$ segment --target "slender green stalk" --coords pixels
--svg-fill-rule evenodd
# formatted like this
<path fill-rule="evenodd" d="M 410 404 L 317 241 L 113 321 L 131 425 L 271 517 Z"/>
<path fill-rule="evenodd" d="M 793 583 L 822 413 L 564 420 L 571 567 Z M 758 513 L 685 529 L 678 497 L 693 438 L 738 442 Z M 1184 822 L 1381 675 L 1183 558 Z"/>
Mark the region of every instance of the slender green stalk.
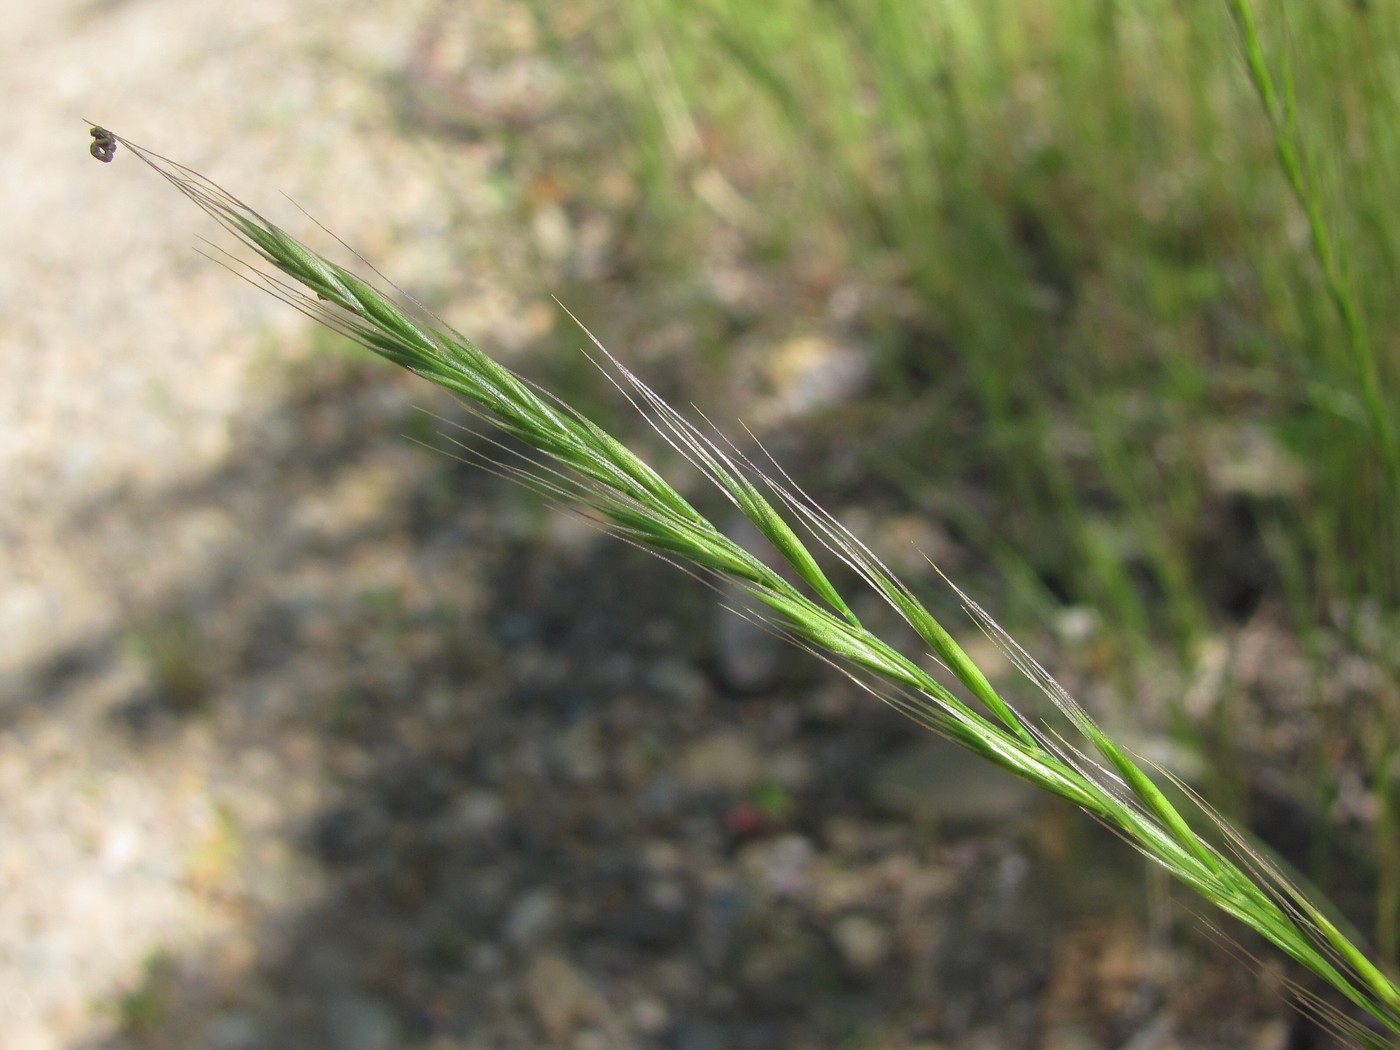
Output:
<path fill-rule="evenodd" d="M 1279 87 L 1267 63 L 1249 0 L 1230 0 L 1230 8 L 1235 17 L 1250 78 L 1273 131 L 1275 150 L 1286 180 L 1304 214 L 1327 293 L 1345 332 L 1347 348 L 1360 383 L 1362 396 L 1387 474 L 1392 513 L 1400 499 L 1400 446 L 1383 390 L 1373 343 L 1348 275 L 1348 267 L 1342 244 L 1332 236 L 1322 208 L 1321 196 L 1299 142 L 1290 68 L 1285 60 L 1283 91 Z"/>
<path fill-rule="evenodd" d="M 811 499 L 772 460 L 763 468 L 723 437 L 682 417 L 596 342 L 599 365 L 661 435 L 697 467 L 754 524 L 795 573 L 802 586 L 795 585 L 725 535 L 634 453 L 581 414 L 508 370 L 438 320 L 415 318 L 386 294 L 309 248 L 199 174 L 117 136 L 114 140 L 147 163 L 248 246 L 271 271 L 245 264 L 247 278 L 382 356 L 464 397 L 500 429 L 553 461 L 496 462 L 496 468 L 553 498 L 583 503 L 618 535 L 716 578 L 739 582 L 758 615 L 898 710 L 1012 773 L 1084 809 L 1217 907 L 1246 924 L 1339 991 L 1393 1033 L 1400 1034 L 1400 989 L 1311 902 L 1203 803 L 1196 806 L 1222 840 L 1218 846 L 1199 833 L 1129 752 L 1114 742 L 975 602 L 958 592 L 971 616 L 1066 717 L 1079 745 L 1013 709 L 952 636 L 865 545 Z M 829 579 L 800 531 L 844 563 L 898 612 L 968 692 L 964 699 L 939 683 L 923 666 L 867 630 Z M 1341 1028 L 1349 1023 L 1316 1000 L 1308 1004 Z"/>

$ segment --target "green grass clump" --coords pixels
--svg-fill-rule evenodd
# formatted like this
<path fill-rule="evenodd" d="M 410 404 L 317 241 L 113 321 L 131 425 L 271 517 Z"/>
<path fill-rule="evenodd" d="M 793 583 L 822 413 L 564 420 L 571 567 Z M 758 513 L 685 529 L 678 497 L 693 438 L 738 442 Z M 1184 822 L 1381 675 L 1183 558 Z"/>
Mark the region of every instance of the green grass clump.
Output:
<path fill-rule="evenodd" d="M 711 428 L 698 427 L 679 414 L 596 342 L 596 362 L 661 435 L 688 459 L 757 528 L 801 583 L 795 584 L 727 537 L 638 456 L 582 414 L 499 364 L 458 333 L 430 317 L 415 317 L 372 284 L 312 250 L 201 175 L 119 137 L 115 140 L 146 162 L 256 253 L 248 278 L 384 358 L 462 396 L 498 430 L 543 454 L 538 460 L 500 444 L 492 467 L 559 502 L 587 507 L 611 531 L 707 579 L 737 582 L 752 602 L 749 610 L 904 714 L 1042 789 L 1085 810 L 1219 909 L 1244 923 L 1332 986 L 1391 1033 L 1400 1035 L 1400 989 L 1327 916 L 1325 910 L 1292 885 L 1206 805 L 1185 792 L 1195 819 L 1212 833 L 1201 833 L 1128 751 L 1117 744 L 974 602 L 958 592 L 973 619 L 1053 703 L 1042 718 L 1026 716 L 1005 700 L 947 630 L 862 542 L 813 501 L 774 463 L 758 464 Z M 820 564 L 819 555 L 838 559 L 895 609 L 962 686 L 961 696 L 943 685 L 918 662 L 867 630 Z M 1326 1003 L 1300 990 L 1306 1002 L 1327 1020 L 1363 1039 L 1365 1034 Z"/>
<path fill-rule="evenodd" d="M 1126 626 L 1126 633 L 1174 638 L 1186 654 L 1223 616 L 1244 616 L 1258 603 L 1258 584 L 1222 601 L 1201 524 L 1224 494 L 1271 540 L 1269 587 L 1293 576 L 1305 581 L 1292 591 L 1301 632 L 1330 619 L 1339 603 L 1400 613 L 1400 215 L 1392 177 L 1400 160 L 1400 6 L 1357 3 L 1182 3 L 1099 0 L 924 3 L 917 0 L 626 0 L 635 60 L 619 63 L 618 85 L 660 144 L 685 195 L 698 166 L 727 176 L 766 221 L 755 242 L 787 242 L 794 253 L 807 250 L 817 231 L 845 269 L 915 292 L 937 337 L 887 336 L 891 375 L 930 378 L 977 415 L 961 424 L 989 454 L 980 475 L 993 485 L 1029 569 Z M 1230 463 L 1230 443 L 1262 434 L 1276 468 L 1250 452 Z M 939 419 L 915 440 L 948 437 Z"/>

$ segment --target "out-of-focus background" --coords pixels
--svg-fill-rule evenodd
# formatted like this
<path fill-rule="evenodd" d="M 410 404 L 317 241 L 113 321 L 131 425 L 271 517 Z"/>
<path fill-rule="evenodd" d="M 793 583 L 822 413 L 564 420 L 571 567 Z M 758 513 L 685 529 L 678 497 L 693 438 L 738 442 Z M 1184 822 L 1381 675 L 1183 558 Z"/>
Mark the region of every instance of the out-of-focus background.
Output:
<path fill-rule="evenodd" d="M 61 0 L 1 5 L 0 459 L 0 1046 L 22 1050 L 189 1047 L 466 1048 L 1294 1048 L 1329 1045 L 1287 1005 L 1292 971 L 1233 927 L 1212 938 L 1189 900 L 1087 820 L 933 740 L 811 660 L 719 613 L 713 593 L 450 455 L 458 405 L 319 329 L 193 251 L 216 227 L 124 150 L 108 168 L 87 157 L 87 117 L 198 170 L 320 247 L 338 250 L 330 230 L 487 350 L 636 441 L 704 507 L 725 516 L 589 366 L 554 294 L 659 391 L 738 435 L 740 418 L 954 625 L 964 623 L 924 553 L 990 608 L 1124 741 L 1175 770 L 1327 892 L 1379 958 L 1396 963 L 1400 890 L 1397 784 L 1400 541 L 1382 434 L 1396 432 L 1400 8 L 1370 2 L 1258 3 L 1266 59 L 1291 91 L 1291 136 L 1369 344 L 1348 335 L 1223 6 L 1081 0 L 920 3 L 909 0 L 248 1 Z M 1022 706 L 1038 701 L 967 623 L 965 643 Z M 868 623 L 899 630 L 868 600 Z"/>

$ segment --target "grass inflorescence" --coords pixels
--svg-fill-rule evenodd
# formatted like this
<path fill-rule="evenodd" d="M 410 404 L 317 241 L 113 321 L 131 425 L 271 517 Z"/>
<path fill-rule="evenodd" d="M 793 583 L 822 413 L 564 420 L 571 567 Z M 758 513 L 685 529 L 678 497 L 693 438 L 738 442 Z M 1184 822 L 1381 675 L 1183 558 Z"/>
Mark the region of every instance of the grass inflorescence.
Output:
<path fill-rule="evenodd" d="M 255 264 L 227 258 L 248 279 L 386 359 L 457 394 L 500 431 L 544 455 L 540 460 L 499 444 L 487 464 L 558 502 L 584 507 L 611 532 L 707 579 L 737 582 L 749 599 L 748 615 L 757 616 L 903 713 L 1017 776 L 1083 809 L 1218 908 L 1248 926 L 1325 981 L 1390 1032 L 1400 1036 L 1400 990 L 1308 895 L 1297 889 L 1204 802 L 1182 787 L 1175 802 L 1137 758 L 1113 740 L 980 606 L 958 591 L 970 616 L 1054 704 L 1035 718 L 1018 710 L 1000 694 L 952 635 L 870 549 L 806 494 L 771 458 L 746 454 L 708 423 L 700 427 L 679 413 L 594 340 L 593 359 L 661 435 L 707 477 L 768 541 L 799 582 L 794 583 L 726 535 L 631 450 L 581 413 L 498 363 L 450 327 L 426 314 L 416 316 L 384 290 L 316 252 L 197 172 L 114 136 L 257 255 Z M 946 687 L 917 660 L 868 631 L 819 562 L 820 556 L 838 559 L 891 606 L 961 685 L 963 696 Z M 1300 989 L 1303 1004 L 1360 1039 L 1365 1034 L 1326 1002 Z"/>

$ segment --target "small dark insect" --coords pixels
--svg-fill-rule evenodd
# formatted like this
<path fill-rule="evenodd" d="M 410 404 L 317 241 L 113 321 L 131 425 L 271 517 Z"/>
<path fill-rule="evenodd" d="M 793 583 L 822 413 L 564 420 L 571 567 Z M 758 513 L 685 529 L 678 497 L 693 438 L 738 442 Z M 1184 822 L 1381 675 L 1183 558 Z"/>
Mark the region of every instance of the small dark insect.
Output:
<path fill-rule="evenodd" d="M 113 133 L 102 127 L 94 126 L 91 130 L 91 134 L 94 140 L 90 148 L 91 155 L 103 163 L 110 163 L 115 155 L 117 144 L 116 138 Z"/>

